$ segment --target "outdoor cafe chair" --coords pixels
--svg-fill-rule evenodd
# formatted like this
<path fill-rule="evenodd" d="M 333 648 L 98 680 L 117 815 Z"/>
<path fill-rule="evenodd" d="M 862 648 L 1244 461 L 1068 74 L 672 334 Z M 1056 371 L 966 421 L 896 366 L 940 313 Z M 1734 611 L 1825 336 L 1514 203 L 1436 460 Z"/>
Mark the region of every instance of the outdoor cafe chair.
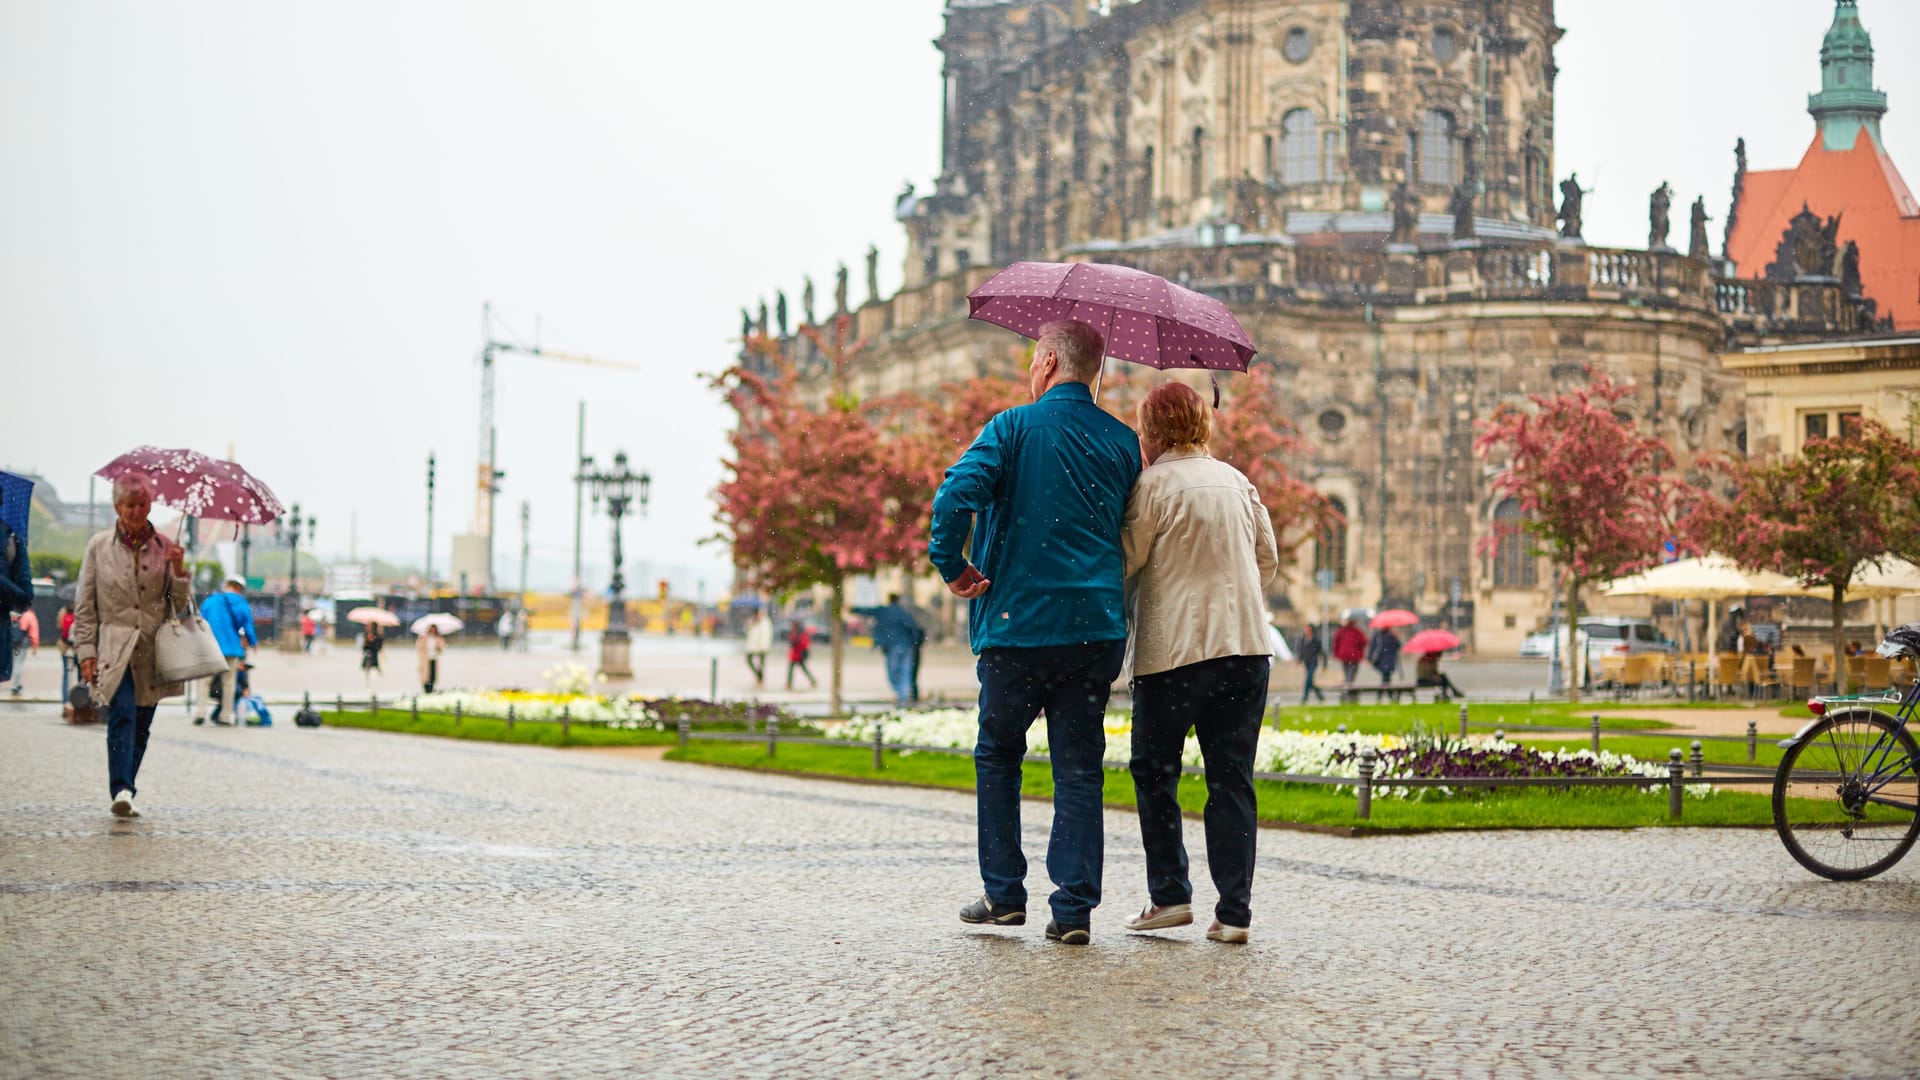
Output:
<path fill-rule="evenodd" d="M 1737 694 L 1741 686 L 1740 674 L 1741 658 L 1738 654 L 1721 654 L 1718 658 L 1718 666 L 1716 687 L 1722 691 L 1732 691 Z"/>
<path fill-rule="evenodd" d="M 1890 662 L 1888 658 L 1877 656 L 1865 657 L 1863 684 L 1866 689 L 1875 690 L 1883 690 L 1892 686 Z"/>
<path fill-rule="evenodd" d="M 1789 690 L 1797 696 L 1803 693 L 1810 696 L 1814 693 L 1815 687 L 1817 660 L 1813 657 L 1797 657 L 1792 659 L 1791 670 L 1788 681 Z"/>

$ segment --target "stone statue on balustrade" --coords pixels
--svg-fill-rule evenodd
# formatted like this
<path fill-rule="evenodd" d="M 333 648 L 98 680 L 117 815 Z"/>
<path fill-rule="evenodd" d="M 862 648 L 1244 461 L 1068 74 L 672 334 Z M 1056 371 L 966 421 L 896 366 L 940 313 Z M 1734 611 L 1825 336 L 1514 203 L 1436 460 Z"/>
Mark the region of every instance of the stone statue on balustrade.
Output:
<path fill-rule="evenodd" d="M 1691 211 L 1691 228 L 1690 232 L 1689 257 L 1698 260 L 1711 261 L 1710 243 L 1707 232 L 1706 223 L 1710 220 L 1703 196 L 1696 199 Z"/>
<path fill-rule="evenodd" d="M 1664 252 L 1673 250 L 1667 245 L 1670 229 L 1670 212 L 1673 190 L 1668 182 L 1664 182 L 1651 194 L 1649 207 L 1650 221 L 1650 232 L 1648 246 L 1649 251 Z"/>
<path fill-rule="evenodd" d="M 1787 282 L 1808 278 L 1820 278 L 1835 276 L 1834 269 L 1841 259 L 1837 235 L 1840 220 L 1838 216 L 1824 220 L 1803 203 L 1803 208 L 1790 222 L 1776 248 L 1775 260 L 1766 267 L 1765 276 L 1769 280 Z"/>
<path fill-rule="evenodd" d="M 870 244 L 865 257 L 867 303 L 873 303 L 879 301 L 879 291 L 877 267 L 879 256 L 877 246 Z"/>
<path fill-rule="evenodd" d="M 801 299 L 801 307 L 805 325 L 816 325 L 815 302 L 815 289 L 810 275 L 804 275 L 803 280 L 803 287 Z"/>
<path fill-rule="evenodd" d="M 767 335 L 769 327 L 768 314 L 768 307 L 765 299 L 761 298 L 758 305 L 757 332 L 762 336 Z"/>
<path fill-rule="evenodd" d="M 1860 297 L 1863 293 L 1859 249 L 1855 241 L 1848 240 L 1840 252 L 1837 269 L 1835 275 L 1841 282 L 1843 293 L 1850 297 Z"/>
<path fill-rule="evenodd" d="M 1580 240 L 1582 236 L 1582 208 L 1585 192 L 1578 183 L 1576 172 L 1559 185 L 1562 199 L 1560 208 L 1556 218 L 1561 224 L 1560 237 L 1571 240 Z"/>
<path fill-rule="evenodd" d="M 753 336 L 754 324 L 752 316 L 748 309 L 744 306 L 740 309 L 741 319 L 741 338 L 745 340 Z"/>
<path fill-rule="evenodd" d="M 837 263 L 835 294 L 835 314 L 845 314 L 849 311 L 848 302 L 848 269 L 844 262 Z"/>
<path fill-rule="evenodd" d="M 1420 202 L 1409 184 L 1402 182 L 1392 193 L 1390 207 L 1392 223 L 1388 241 L 1389 245 L 1412 246 L 1417 242 L 1419 219 L 1421 209 Z"/>
<path fill-rule="evenodd" d="M 788 302 L 783 290 L 776 290 L 776 313 L 779 337 L 784 340 L 789 335 L 788 316 Z"/>
<path fill-rule="evenodd" d="M 1453 218 L 1453 239 L 1458 240 L 1472 239 L 1476 235 L 1474 218 L 1476 181 L 1470 178 L 1453 189 L 1450 199 L 1449 210 Z"/>

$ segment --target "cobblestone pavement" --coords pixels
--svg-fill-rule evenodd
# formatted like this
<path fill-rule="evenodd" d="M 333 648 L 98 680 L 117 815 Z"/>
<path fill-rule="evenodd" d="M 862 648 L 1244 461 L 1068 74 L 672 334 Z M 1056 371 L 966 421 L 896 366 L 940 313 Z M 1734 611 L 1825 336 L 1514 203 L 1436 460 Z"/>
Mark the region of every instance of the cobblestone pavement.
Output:
<path fill-rule="evenodd" d="M 1108 896 L 1087 949 L 1045 944 L 1040 924 L 990 933 L 961 926 L 953 911 L 976 894 L 969 795 L 786 779 L 587 753 L 439 741 L 344 730 L 213 730 L 163 718 L 144 769 L 141 820 L 107 817 L 101 731 L 63 727 L 45 710 L 0 716 L 0 1076 L 658 1076 L 1513 1076 L 1655 1074 L 1913 1076 L 1920 1051 L 1920 1003 L 1910 976 L 1920 958 L 1920 856 L 1875 882 L 1840 886 L 1807 876 L 1765 831 L 1483 834 L 1357 839 L 1263 832 L 1251 947 L 1213 945 L 1192 928 L 1152 937 L 1125 935 L 1119 924 L 1145 891 L 1133 820 L 1109 814 Z M 1040 851 L 1048 814 L 1029 803 L 1027 848 Z"/>

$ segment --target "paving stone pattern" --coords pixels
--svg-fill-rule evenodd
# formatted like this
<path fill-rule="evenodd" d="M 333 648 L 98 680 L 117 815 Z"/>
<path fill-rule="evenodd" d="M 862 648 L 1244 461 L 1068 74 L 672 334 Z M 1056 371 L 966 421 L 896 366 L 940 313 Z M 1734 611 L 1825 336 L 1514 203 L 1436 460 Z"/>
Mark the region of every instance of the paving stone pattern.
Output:
<path fill-rule="evenodd" d="M 1920 1060 L 1920 856 L 1878 881 L 1840 886 L 1807 876 L 1765 831 L 1490 833 L 1365 839 L 1263 832 L 1252 946 L 1206 943 L 1198 926 L 1148 938 L 1119 927 L 1145 894 L 1134 820 L 1109 813 L 1108 903 L 1096 912 L 1091 948 L 1046 944 L 1040 917 L 1017 931 L 973 931 L 953 916 L 976 892 L 970 795 L 788 779 L 574 751 L 500 747 L 341 730 L 223 730 L 163 718 L 144 769 L 141 820 L 108 818 L 101 731 L 62 727 L 46 710 L 0 716 L 0 1076 L 744 1076 L 1534 1076 L 1569 1075 L 1913 1076 Z M 1047 890 L 1038 862 L 1049 814 L 1030 802 L 1025 823 L 1036 897 Z"/>

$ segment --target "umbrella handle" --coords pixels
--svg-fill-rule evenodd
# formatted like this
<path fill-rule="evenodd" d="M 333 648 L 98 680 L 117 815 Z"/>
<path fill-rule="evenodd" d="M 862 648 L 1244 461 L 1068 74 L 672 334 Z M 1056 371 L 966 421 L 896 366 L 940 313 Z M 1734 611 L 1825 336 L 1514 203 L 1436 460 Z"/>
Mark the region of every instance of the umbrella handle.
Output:
<path fill-rule="evenodd" d="M 1107 358 L 1103 353 L 1096 375 L 1096 378 L 1092 388 L 1092 399 L 1096 404 L 1098 401 Z"/>

